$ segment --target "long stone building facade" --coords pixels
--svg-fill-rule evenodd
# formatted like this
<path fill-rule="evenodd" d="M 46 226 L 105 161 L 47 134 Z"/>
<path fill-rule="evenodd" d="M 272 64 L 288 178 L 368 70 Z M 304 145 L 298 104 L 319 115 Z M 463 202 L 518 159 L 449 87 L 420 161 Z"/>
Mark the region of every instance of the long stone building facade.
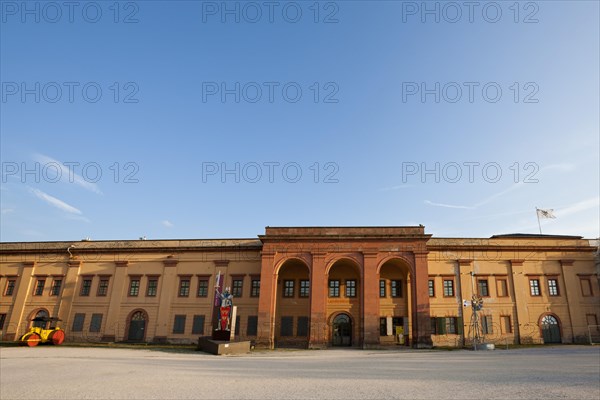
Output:
<path fill-rule="evenodd" d="M 472 300 L 482 299 L 483 307 L 477 312 L 480 329 L 486 341 L 499 344 L 550 343 L 584 343 L 599 329 L 600 309 L 598 241 L 574 236 L 533 235 L 499 235 L 488 238 L 434 238 L 421 226 L 401 227 L 269 227 L 257 239 L 100 241 L 0 243 L 0 340 L 14 340 L 27 331 L 36 315 L 58 317 L 69 341 L 195 343 L 199 336 L 209 336 L 215 327 L 214 295 L 216 275 L 221 275 L 232 292 L 237 310 L 234 330 L 236 339 L 255 341 L 256 346 L 325 348 L 335 346 L 372 347 L 404 345 L 418 347 L 470 345 L 474 337 Z"/>

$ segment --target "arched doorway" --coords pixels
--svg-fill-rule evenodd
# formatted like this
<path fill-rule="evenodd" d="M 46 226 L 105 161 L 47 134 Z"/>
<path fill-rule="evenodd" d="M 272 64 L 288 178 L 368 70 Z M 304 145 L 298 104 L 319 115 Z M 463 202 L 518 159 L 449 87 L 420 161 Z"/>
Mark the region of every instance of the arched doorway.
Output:
<path fill-rule="evenodd" d="M 379 336 L 380 344 L 400 344 L 407 345 L 412 342 L 413 338 L 412 325 L 412 316 L 413 288 L 411 285 L 411 269 L 409 264 L 406 260 L 399 258 L 390 258 L 381 264 L 379 271 Z"/>
<path fill-rule="evenodd" d="M 49 316 L 49 312 L 45 309 L 41 309 L 34 313 L 33 316 L 34 317 L 29 320 L 34 320 L 31 325 L 31 327 L 35 327 L 46 328 L 46 323 L 48 323 L 42 319 L 44 318 L 48 318 Z"/>
<path fill-rule="evenodd" d="M 557 318 L 553 315 L 548 314 L 541 319 L 540 326 L 542 333 L 542 337 L 545 344 L 562 343 L 560 331 L 560 326 Z"/>
<path fill-rule="evenodd" d="M 330 328 L 328 342 L 335 346 L 340 346 L 361 345 L 363 339 L 362 324 L 362 298 L 363 286 L 360 271 L 361 267 L 354 259 L 348 258 L 340 258 L 330 263 L 330 267 L 327 271 L 327 315 L 334 316 L 330 320 Z"/>
<path fill-rule="evenodd" d="M 349 315 L 342 313 L 335 316 L 332 322 L 332 345 L 337 347 L 338 346 L 352 346 L 352 321 Z"/>
<path fill-rule="evenodd" d="M 277 272 L 276 299 L 276 313 L 274 338 L 276 347 L 281 347 L 304 348 L 308 347 L 310 332 L 310 271 L 308 266 L 305 261 L 298 258 L 290 258 L 283 262 Z"/>
<path fill-rule="evenodd" d="M 142 310 L 137 310 L 132 313 L 129 319 L 128 324 L 129 327 L 128 332 L 127 341 L 138 342 L 144 341 L 147 322 L 147 317 L 146 313 Z"/>

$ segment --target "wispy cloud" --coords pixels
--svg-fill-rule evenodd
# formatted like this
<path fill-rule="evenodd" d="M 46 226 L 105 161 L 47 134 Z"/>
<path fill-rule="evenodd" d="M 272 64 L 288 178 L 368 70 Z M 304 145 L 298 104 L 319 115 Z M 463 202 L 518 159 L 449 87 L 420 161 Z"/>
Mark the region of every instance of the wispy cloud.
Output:
<path fill-rule="evenodd" d="M 72 183 L 81 187 L 87 190 L 99 194 L 103 194 L 96 183 L 90 182 L 80 175 L 76 173 L 77 167 L 82 168 L 82 165 L 75 165 L 70 168 L 61 162 L 48 156 L 36 153 L 32 156 L 35 160 L 50 170 L 49 174 L 54 172 L 55 169 L 60 176 L 59 181 L 66 183 Z"/>
<path fill-rule="evenodd" d="M 510 186 L 506 189 L 496 193 L 492 195 L 473 205 L 453 205 L 442 203 L 433 202 L 429 200 L 425 200 L 425 203 L 429 205 L 440 207 L 459 209 L 475 209 L 483 205 L 487 204 L 500 197 L 506 194 L 518 189 L 524 185 L 524 182 L 519 182 Z"/>
<path fill-rule="evenodd" d="M 2 208 L 0 211 L 1 214 L 9 214 L 14 212 L 16 210 L 12 208 Z"/>
<path fill-rule="evenodd" d="M 161 222 L 161 223 L 164 227 L 169 228 L 175 227 L 173 226 L 175 225 L 168 220 L 164 220 L 162 221 Z"/>
<path fill-rule="evenodd" d="M 600 207 L 600 196 L 597 197 L 586 199 L 568 206 L 561 208 L 556 208 L 556 217 L 562 217 L 566 216 L 590 209 Z"/>
<path fill-rule="evenodd" d="M 430 205 L 438 207 L 450 208 L 457 209 L 473 209 L 476 207 L 471 206 L 457 205 L 453 205 L 441 203 L 437 203 L 427 200 L 425 200 L 424 203 Z"/>
<path fill-rule="evenodd" d="M 80 210 L 70 205 L 65 202 L 42 191 L 38 189 L 30 189 L 30 192 L 37 197 L 52 206 L 68 213 L 72 214 L 81 215 L 82 213 Z"/>

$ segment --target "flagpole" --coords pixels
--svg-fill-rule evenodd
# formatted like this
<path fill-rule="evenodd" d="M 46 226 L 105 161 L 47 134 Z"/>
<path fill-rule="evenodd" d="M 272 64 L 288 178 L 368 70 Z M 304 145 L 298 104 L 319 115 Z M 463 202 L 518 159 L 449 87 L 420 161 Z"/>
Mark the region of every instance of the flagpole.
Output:
<path fill-rule="evenodd" d="M 539 233 L 542 234 L 541 226 L 540 221 L 538 209 L 539 208 L 535 207 L 536 211 L 536 213 L 539 229 Z"/>

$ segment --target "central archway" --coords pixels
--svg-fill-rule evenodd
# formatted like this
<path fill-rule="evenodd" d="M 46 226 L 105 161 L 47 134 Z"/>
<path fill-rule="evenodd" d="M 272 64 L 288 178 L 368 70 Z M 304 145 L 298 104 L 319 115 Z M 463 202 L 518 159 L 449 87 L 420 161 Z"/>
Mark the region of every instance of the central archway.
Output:
<path fill-rule="evenodd" d="M 411 309 L 413 298 L 413 289 L 411 285 L 411 270 L 410 265 L 406 260 L 394 257 L 387 260 L 382 263 L 379 270 L 379 294 L 380 344 L 399 344 L 408 345 L 412 338 L 412 316 Z"/>
<path fill-rule="evenodd" d="M 555 315 L 551 314 L 545 314 L 541 319 L 540 323 L 540 327 L 544 344 L 553 344 L 562 343 L 560 328 L 560 325 L 558 319 Z"/>
<path fill-rule="evenodd" d="M 276 298 L 275 329 L 275 347 L 307 348 L 310 334 L 310 273 L 309 268 L 303 260 L 295 258 L 290 258 L 283 262 L 280 267 L 277 275 Z"/>
<path fill-rule="evenodd" d="M 139 309 L 133 311 L 130 315 L 128 319 L 127 340 L 133 342 L 142 342 L 145 340 L 147 323 L 148 321 L 148 314 L 143 310 Z"/>
<path fill-rule="evenodd" d="M 352 346 L 352 320 L 349 315 L 344 313 L 340 313 L 333 318 L 332 325 L 332 345 L 335 347 L 345 347 Z"/>

